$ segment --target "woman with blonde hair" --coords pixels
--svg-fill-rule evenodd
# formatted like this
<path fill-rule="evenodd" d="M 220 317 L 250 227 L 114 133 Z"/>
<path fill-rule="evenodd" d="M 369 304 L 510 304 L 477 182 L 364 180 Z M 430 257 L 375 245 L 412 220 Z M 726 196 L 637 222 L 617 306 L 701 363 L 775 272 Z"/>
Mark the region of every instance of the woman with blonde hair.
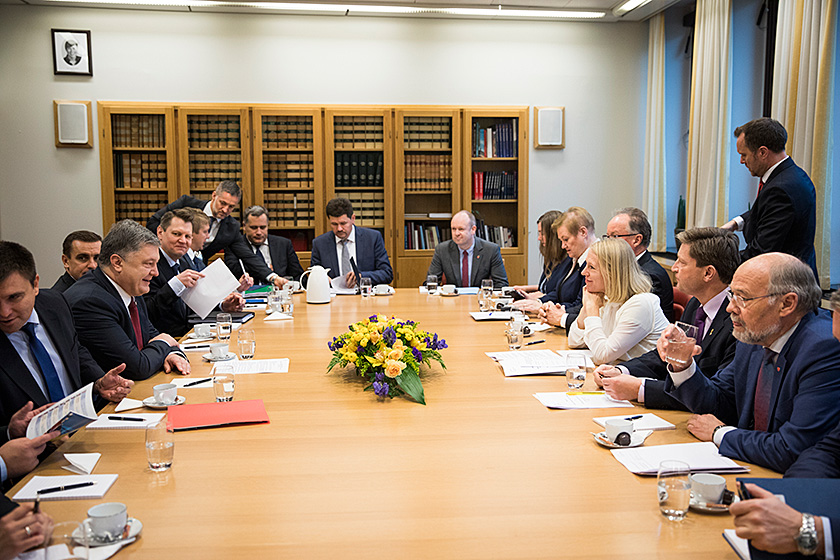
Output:
<path fill-rule="evenodd" d="M 648 276 L 640 269 L 630 246 L 620 238 L 604 240 L 591 246 L 584 273 L 585 285 L 581 311 L 569 331 L 568 341 L 571 348 L 589 347 L 593 354 L 593 361 L 597 364 L 628 360 L 656 348 L 656 341 L 669 324 L 662 311 L 658 297 L 650 292 L 651 282 Z"/>
<path fill-rule="evenodd" d="M 541 215 L 537 222 L 537 227 L 539 246 L 543 267 L 538 285 L 513 286 L 526 299 L 516 302 L 516 308 L 534 311 L 538 310 L 546 295 L 556 290 L 558 284 L 567 274 L 571 265 L 571 260 L 564 249 L 557 235 L 557 226 L 553 225 L 562 215 L 562 211 L 552 210 Z"/>

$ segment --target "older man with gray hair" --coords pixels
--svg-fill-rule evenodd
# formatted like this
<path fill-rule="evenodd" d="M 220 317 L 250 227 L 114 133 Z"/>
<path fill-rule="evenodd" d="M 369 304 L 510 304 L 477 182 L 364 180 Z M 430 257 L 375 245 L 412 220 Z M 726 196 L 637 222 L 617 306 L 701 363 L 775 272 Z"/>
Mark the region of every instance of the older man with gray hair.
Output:
<path fill-rule="evenodd" d="M 190 371 L 190 364 L 171 335 L 158 332 L 149 320 L 145 304 L 141 296 L 149 291 L 151 279 L 158 275 L 159 239 L 147 229 L 132 220 L 124 220 L 114 225 L 103 241 L 99 261 L 99 268 L 84 276 L 64 293 L 71 307 L 80 340 L 103 369 L 107 370 L 122 363 L 127 364 L 123 376 L 135 380 L 145 379 L 162 369 L 166 372 L 177 371 L 187 375 Z"/>
<path fill-rule="evenodd" d="M 680 370 L 671 363 L 665 391 L 696 414 L 687 424 L 688 430 L 700 440 L 715 442 L 723 455 L 757 464 L 783 473 L 804 450 L 814 445 L 840 422 L 840 343 L 832 337 L 832 323 L 828 313 L 819 309 L 821 292 L 809 267 L 794 257 L 780 253 L 768 253 L 749 260 L 737 269 L 730 286 L 732 296 L 727 308 L 732 317 L 733 334 L 738 341 L 734 360 L 710 379 L 703 375 L 697 375 L 694 360 Z M 663 360 L 668 355 L 673 326 L 664 332 L 657 345 Z"/>

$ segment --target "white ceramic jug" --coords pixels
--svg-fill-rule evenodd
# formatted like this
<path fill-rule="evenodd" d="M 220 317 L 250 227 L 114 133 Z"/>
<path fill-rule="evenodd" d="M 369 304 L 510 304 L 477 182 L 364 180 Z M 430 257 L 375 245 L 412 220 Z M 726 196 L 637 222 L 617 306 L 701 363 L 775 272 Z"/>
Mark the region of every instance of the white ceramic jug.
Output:
<path fill-rule="evenodd" d="M 328 274 L 329 270 L 319 265 L 315 265 L 307 270 L 301 277 L 301 282 L 303 285 L 303 277 L 309 275 L 308 283 L 306 285 L 306 299 L 307 303 L 314 304 L 330 303 L 330 280 Z"/>

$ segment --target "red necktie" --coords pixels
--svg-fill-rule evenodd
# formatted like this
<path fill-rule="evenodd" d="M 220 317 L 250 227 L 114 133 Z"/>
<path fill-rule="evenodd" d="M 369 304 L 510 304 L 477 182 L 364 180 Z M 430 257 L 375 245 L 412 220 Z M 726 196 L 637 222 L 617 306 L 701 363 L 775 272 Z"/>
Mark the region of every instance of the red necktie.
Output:
<path fill-rule="evenodd" d="M 468 252 L 463 250 L 462 255 L 462 287 L 469 287 L 470 285 L 469 271 Z"/>
<path fill-rule="evenodd" d="M 764 184 L 763 180 L 760 180 L 757 193 L 757 197 L 759 195 L 764 185 Z"/>
<path fill-rule="evenodd" d="M 137 306 L 133 298 L 128 307 L 130 315 L 131 322 L 135 333 L 135 337 L 138 349 L 142 350 L 143 346 L 142 332 L 139 317 Z"/>
<path fill-rule="evenodd" d="M 769 413 L 773 382 L 773 373 L 775 366 L 773 359 L 776 353 L 769 348 L 765 348 L 765 354 L 759 374 L 757 382 L 754 403 L 754 429 L 757 431 L 767 431 L 769 424 Z"/>

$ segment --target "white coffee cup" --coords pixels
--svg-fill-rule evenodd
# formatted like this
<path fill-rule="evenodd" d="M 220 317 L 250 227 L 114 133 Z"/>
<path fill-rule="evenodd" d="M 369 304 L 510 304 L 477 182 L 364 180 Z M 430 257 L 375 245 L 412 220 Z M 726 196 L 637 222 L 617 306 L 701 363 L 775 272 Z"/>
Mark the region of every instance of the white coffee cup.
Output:
<path fill-rule="evenodd" d="M 213 343 L 215 344 L 210 344 L 210 348 L 212 357 L 218 359 L 224 358 L 228 355 L 229 345 L 225 343 Z"/>
<path fill-rule="evenodd" d="M 100 541 L 109 542 L 118 540 L 122 535 L 128 519 L 126 504 L 115 502 L 98 504 L 90 508 L 87 513 L 89 526 L 95 538 Z"/>
<path fill-rule="evenodd" d="M 212 335 L 211 325 L 206 323 L 202 323 L 200 324 L 196 324 L 194 328 L 195 335 L 199 337 L 208 337 Z"/>
<path fill-rule="evenodd" d="M 290 281 L 285 285 L 290 287 L 289 289 L 293 291 L 297 291 L 300 290 L 301 286 L 300 282 L 295 280 L 291 280 L 293 281 Z"/>
<path fill-rule="evenodd" d="M 720 503 L 726 486 L 726 479 L 716 474 L 704 473 L 697 473 L 690 476 L 692 494 L 700 501 L 707 503 Z"/>
<path fill-rule="evenodd" d="M 442 293 L 447 294 L 452 294 L 456 293 L 456 286 L 453 284 L 446 284 L 444 285 L 439 287 L 439 289 Z"/>
<path fill-rule="evenodd" d="M 378 284 L 373 287 L 373 293 L 377 295 L 385 295 L 389 293 L 390 293 L 390 286 L 386 284 Z"/>
<path fill-rule="evenodd" d="M 605 422 L 605 431 L 610 442 L 619 445 L 629 445 L 634 429 L 633 423 L 631 420 L 623 419 L 612 419 Z M 626 436 L 622 436 L 622 434 L 626 434 Z"/>
<path fill-rule="evenodd" d="M 177 386 L 172 383 L 163 383 L 165 384 L 154 385 L 153 390 L 155 399 L 158 403 L 170 405 L 175 403 L 177 398 Z"/>

